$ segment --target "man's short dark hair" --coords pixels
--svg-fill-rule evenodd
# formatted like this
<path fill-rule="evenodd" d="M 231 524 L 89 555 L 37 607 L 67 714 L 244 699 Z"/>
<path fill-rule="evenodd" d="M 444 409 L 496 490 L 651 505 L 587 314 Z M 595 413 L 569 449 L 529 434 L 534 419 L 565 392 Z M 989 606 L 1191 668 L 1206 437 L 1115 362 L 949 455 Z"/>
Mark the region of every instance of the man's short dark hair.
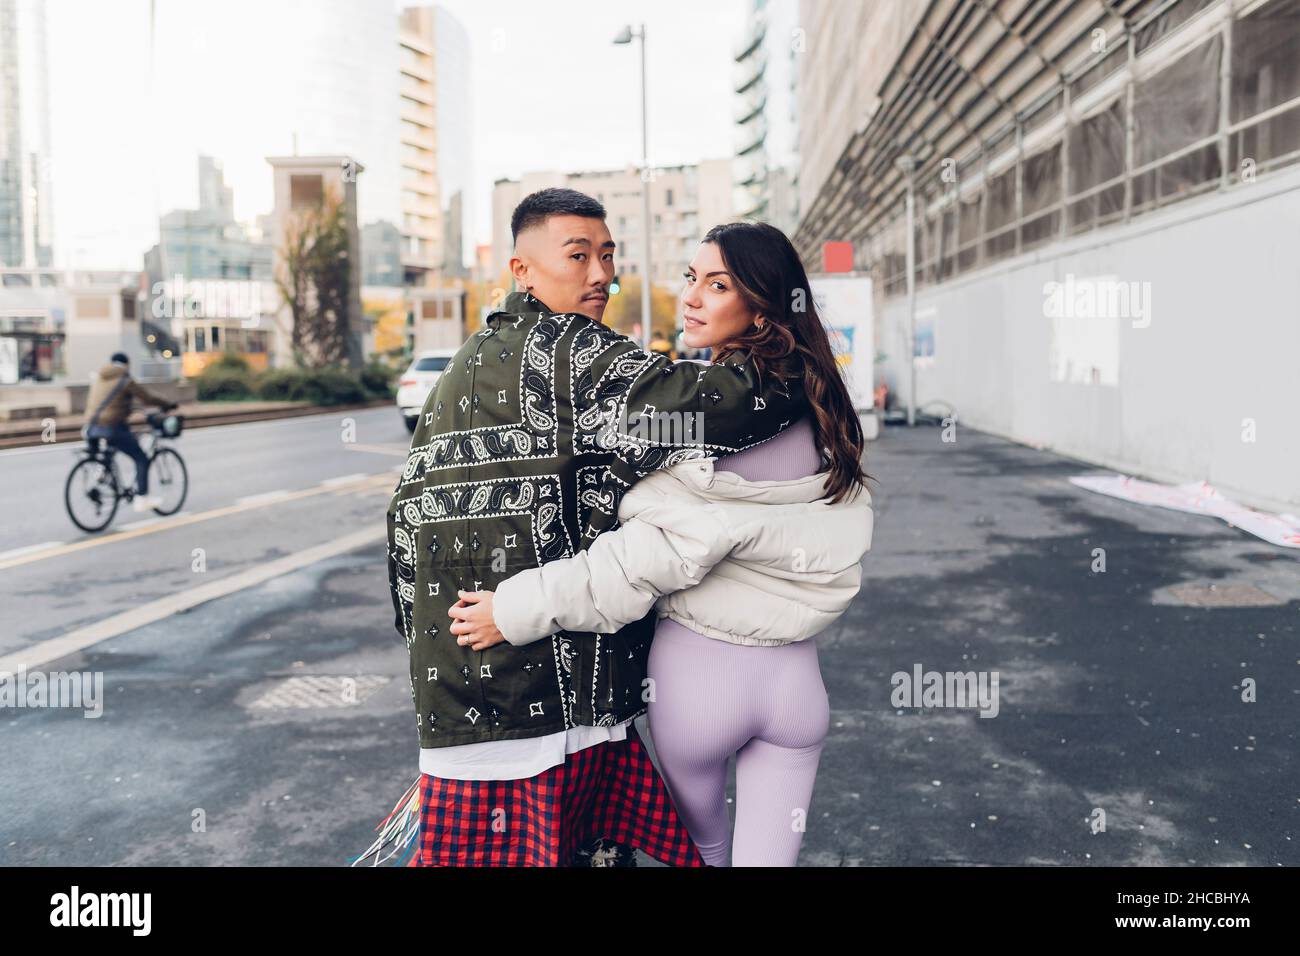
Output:
<path fill-rule="evenodd" d="M 516 241 L 519 234 L 526 229 L 544 222 L 553 215 L 568 215 L 605 220 L 607 211 L 599 201 L 581 192 L 566 188 L 548 188 L 533 193 L 524 198 L 514 210 L 511 221 L 512 239 Z"/>

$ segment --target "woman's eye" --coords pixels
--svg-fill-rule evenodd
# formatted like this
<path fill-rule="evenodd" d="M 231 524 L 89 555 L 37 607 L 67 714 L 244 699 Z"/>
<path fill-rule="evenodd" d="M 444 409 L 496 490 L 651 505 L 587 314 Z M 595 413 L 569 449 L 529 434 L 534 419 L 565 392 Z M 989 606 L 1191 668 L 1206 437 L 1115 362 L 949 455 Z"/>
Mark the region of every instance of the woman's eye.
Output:
<path fill-rule="evenodd" d="M 720 282 L 715 280 L 712 285 L 717 291 L 722 292 L 726 292 L 726 287 Z"/>
<path fill-rule="evenodd" d="M 683 276 L 686 282 L 689 283 L 693 282 L 695 277 L 689 273 L 685 273 Z"/>
<path fill-rule="evenodd" d="M 576 260 L 580 260 L 586 256 L 582 253 L 577 253 L 579 254 L 574 254 L 571 258 Z"/>

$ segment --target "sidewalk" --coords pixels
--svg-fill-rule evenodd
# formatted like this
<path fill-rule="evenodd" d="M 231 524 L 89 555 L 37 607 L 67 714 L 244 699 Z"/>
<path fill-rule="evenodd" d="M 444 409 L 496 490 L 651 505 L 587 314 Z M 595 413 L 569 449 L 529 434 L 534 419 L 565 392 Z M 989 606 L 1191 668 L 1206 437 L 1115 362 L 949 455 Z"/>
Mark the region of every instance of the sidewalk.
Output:
<path fill-rule="evenodd" d="M 832 714 L 800 865 L 958 864 L 1293 865 L 1300 863 L 1295 757 L 1300 705 L 1295 676 L 1300 557 L 1209 518 L 1136 505 L 1073 487 L 1065 479 L 1099 469 L 960 427 L 956 444 L 943 444 L 937 427 L 887 428 L 866 452 L 877 521 L 860 593 L 843 619 L 817 638 Z M 891 676 L 920 664 L 923 671 L 998 671 L 1000 708 L 995 718 L 953 708 L 901 709 L 891 706 Z M 1232 595 L 1231 584 L 1257 589 L 1271 602 L 1262 606 L 1193 606 Z M 1243 678 L 1257 683 L 1258 703 L 1243 702 Z M 1098 809 L 1105 812 L 1105 832 L 1091 832 Z M 1096 549 L 1104 549 L 1105 573 L 1095 571 Z"/>

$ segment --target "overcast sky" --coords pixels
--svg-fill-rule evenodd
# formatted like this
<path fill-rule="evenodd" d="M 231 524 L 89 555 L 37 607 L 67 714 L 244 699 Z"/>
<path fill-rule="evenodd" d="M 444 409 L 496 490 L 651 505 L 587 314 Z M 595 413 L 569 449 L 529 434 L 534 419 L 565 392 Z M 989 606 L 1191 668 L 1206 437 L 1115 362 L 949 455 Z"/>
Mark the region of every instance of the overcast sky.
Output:
<path fill-rule="evenodd" d="M 612 38 L 624 24 L 646 22 L 648 41 L 650 156 L 652 164 L 675 164 L 733 155 L 732 49 L 746 24 L 750 0 L 444 0 L 443 5 L 464 24 L 472 47 L 475 177 L 476 240 L 489 241 L 491 183 L 526 171 L 616 168 L 640 161 L 639 61 L 636 46 L 614 46 Z M 240 30 L 253 50 L 257 22 L 226 23 L 232 7 L 218 0 L 162 0 L 171 23 L 199 38 L 218 36 L 223 59 L 219 71 L 170 68 L 150 86 L 148 63 L 148 0 L 49 0 L 49 39 L 56 242 L 65 265 L 140 268 L 140 256 L 156 239 L 159 213 L 197 204 L 196 168 L 188 135 L 203 124 L 190 117 L 157 115 L 158 83 L 171 100 L 202 106 L 230 86 L 257 80 L 265 64 L 241 51 Z M 233 160 L 225 164 L 241 220 L 269 210 L 270 168 Z M 224 130 L 214 152 L 247 157 L 287 152 L 281 137 L 249 121 Z M 313 9 L 301 0 L 259 0 L 264 8 L 286 3 L 298 11 Z M 397 109 L 386 101 L 375 109 Z"/>

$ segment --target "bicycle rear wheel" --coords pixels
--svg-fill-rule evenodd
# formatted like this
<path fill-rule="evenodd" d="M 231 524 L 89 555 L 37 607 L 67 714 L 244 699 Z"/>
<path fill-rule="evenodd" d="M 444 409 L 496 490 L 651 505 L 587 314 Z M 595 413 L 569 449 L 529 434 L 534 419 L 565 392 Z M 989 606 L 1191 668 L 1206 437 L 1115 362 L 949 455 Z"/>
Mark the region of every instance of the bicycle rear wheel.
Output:
<path fill-rule="evenodd" d="M 69 517 L 79 529 L 89 532 L 99 532 L 112 521 L 120 501 L 120 491 L 114 471 L 100 459 L 87 457 L 81 460 L 72 469 L 65 484 L 65 504 Z"/>
<path fill-rule="evenodd" d="M 182 506 L 186 497 L 188 488 L 187 469 L 179 453 L 169 447 L 164 447 L 157 450 L 151 460 L 149 472 L 150 494 L 155 494 L 162 498 L 162 504 L 152 509 L 159 515 L 170 515 L 176 513 Z"/>

